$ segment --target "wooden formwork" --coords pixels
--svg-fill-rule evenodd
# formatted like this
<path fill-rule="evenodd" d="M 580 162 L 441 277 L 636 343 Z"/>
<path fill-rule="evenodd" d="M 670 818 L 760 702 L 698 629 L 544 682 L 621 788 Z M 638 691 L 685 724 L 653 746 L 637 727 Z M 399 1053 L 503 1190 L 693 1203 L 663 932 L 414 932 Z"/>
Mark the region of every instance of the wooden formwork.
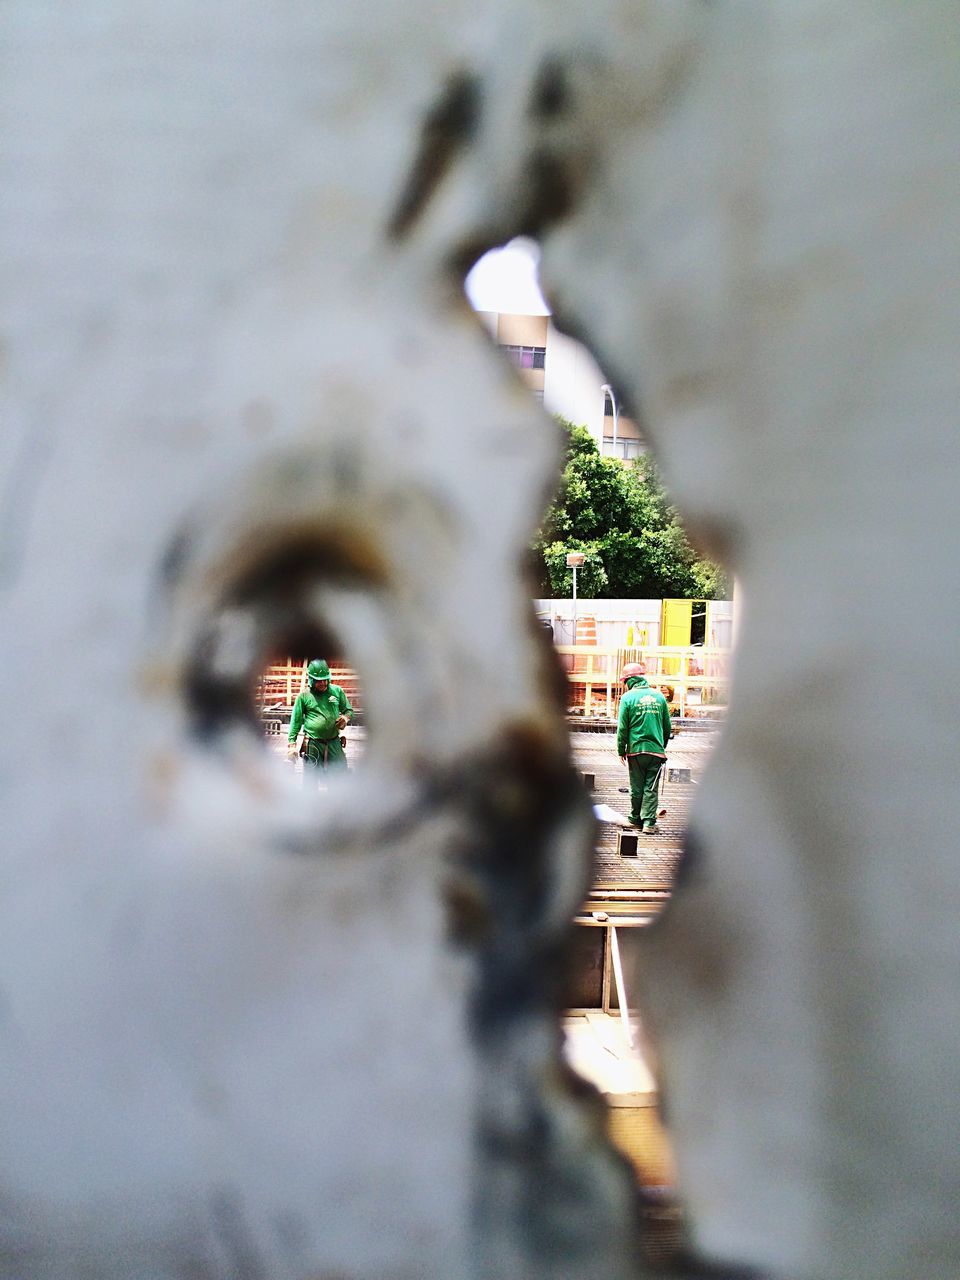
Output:
<path fill-rule="evenodd" d="M 612 720 L 616 715 L 620 696 L 619 673 L 627 662 L 645 663 L 649 683 L 665 692 L 672 707 L 684 718 L 692 707 L 710 705 L 725 705 L 727 701 L 729 649 L 698 646 L 655 646 L 621 647 L 577 644 L 554 646 L 566 671 L 569 687 L 569 707 L 586 716 L 601 716 Z"/>
<path fill-rule="evenodd" d="M 256 703 L 258 710 L 280 706 L 291 708 L 296 698 L 305 686 L 308 659 L 288 657 L 265 666 L 258 679 L 256 694 Z M 360 709 L 360 691 L 355 671 L 340 659 L 331 659 L 329 663 L 332 682 L 342 687 L 355 711 Z"/>
<path fill-rule="evenodd" d="M 725 648 L 694 646 L 650 646 L 624 647 L 579 644 L 555 646 L 569 681 L 569 708 L 588 717 L 615 718 L 620 696 L 619 673 L 627 662 L 644 662 L 649 682 L 666 693 L 672 708 L 685 718 L 692 708 L 712 704 L 725 706 L 727 699 L 729 650 Z M 281 705 L 290 708 L 304 685 L 307 659 L 287 657 L 265 667 L 259 679 L 256 700 L 259 709 Z M 341 659 L 334 659 L 330 662 L 332 681 L 342 686 L 355 709 L 361 709 L 361 693 L 355 671 Z"/>

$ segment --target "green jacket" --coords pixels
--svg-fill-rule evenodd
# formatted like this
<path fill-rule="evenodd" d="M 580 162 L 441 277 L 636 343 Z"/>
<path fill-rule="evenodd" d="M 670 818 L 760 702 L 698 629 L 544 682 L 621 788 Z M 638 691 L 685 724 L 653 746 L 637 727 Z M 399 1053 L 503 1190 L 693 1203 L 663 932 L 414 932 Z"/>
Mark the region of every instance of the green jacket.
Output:
<path fill-rule="evenodd" d="M 316 694 L 309 688 L 297 697 L 293 708 L 288 741 L 294 743 L 302 726 L 307 737 L 325 741 L 337 737 L 340 731 L 336 725 L 337 718 L 342 715 L 350 717 L 352 708 L 342 688 L 330 682 L 325 692 Z"/>
<path fill-rule="evenodd" d="M 622 696 L 619 710 L 617 736 L 617 750 L 620 757 L 644 753 L 665 756 L 665 745 L 672 735 L 672 724 L 667 701 L 663 694 L 651 688 L 643 676 L 633 676 L 626 681 L 627 692 Z"/>

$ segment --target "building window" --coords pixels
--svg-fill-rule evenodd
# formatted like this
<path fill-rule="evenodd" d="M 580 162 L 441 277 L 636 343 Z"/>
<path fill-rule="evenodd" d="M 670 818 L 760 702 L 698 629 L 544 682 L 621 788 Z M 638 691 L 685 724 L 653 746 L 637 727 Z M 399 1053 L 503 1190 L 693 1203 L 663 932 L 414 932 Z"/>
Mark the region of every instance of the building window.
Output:
<path fill-rule="evenodd" d="M 541 404 L 543 403 L 544 393 L 543 389 L 533 389 L 532 393 L 535 401 Z"/>
<path fill-rule="evenodd" d="M 546 347 L 512 345 L 506 344 L 501 348 L 512 362 L 519 368 L 532 369 L 545 369 Z"/>
<path fill-rule="evenodd" d="M 621 459 L 630 460 L 641 457 L 646 453 L 647 447 L 644 441 L 636 438 L 618 436 L 616 444 L 616 456 Z M 602 452 L 604 456 L 614 456 L 613 443 L 613 437 L 604 435 Z"/>

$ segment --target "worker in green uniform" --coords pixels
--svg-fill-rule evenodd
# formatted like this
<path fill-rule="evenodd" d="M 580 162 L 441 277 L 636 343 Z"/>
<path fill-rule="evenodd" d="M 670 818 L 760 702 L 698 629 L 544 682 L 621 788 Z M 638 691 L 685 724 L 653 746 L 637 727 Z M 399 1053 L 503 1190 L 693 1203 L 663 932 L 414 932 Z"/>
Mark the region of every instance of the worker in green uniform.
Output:
<path fill-rule="evenodd" d="M 352 708 L 342 688 L 331 682 L 329 666 L 325 660 L 317 659 L 310 662 L 307 669 L 307 688 L 297 697 L 293 708 L 288 741 L 288 756 L 294 758 L 298 752 L 296 739 L 302 727 L 304 731 L 304 739 L 299 754 L 303 757 L 305 782 L 311 775 L 309 769 L 346 768 L 346 758 L 340 734 L 352 715 Z"/>
<path fill-rule="evenodd" d="M 629 818 L 632 825 L 639 826 L 644 834 L 655 834 L 659 831 L 656 822 L 659 777 L 666 759 L 665 747 L 673 731 L 667 700 L 661 692 L 650 687 L 645 677 L 645 666 L 641 663 L 628 663 L 623 668 L 620 679 L 625 686 L 619 709 L 617 735 L 617 749 L 620 759 L 628 765 L 632 808 Z"/>

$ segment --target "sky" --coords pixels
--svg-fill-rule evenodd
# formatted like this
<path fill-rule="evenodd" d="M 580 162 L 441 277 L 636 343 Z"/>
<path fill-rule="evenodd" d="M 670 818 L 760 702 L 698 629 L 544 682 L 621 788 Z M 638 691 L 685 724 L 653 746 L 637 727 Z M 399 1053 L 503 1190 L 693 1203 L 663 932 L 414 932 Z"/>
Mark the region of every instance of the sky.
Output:
<path fill-rule="evenodd" d="M 471 304 L 475 310 L 521 315 L 536 315 L 551 314 L 541 294 L 537 280 L 537 268 L 540 254 L 538 245 L 530 239 L 516 238 L 502 248 L 492 250 L 479 259 L 466 278 L 466 290 Z"/>

